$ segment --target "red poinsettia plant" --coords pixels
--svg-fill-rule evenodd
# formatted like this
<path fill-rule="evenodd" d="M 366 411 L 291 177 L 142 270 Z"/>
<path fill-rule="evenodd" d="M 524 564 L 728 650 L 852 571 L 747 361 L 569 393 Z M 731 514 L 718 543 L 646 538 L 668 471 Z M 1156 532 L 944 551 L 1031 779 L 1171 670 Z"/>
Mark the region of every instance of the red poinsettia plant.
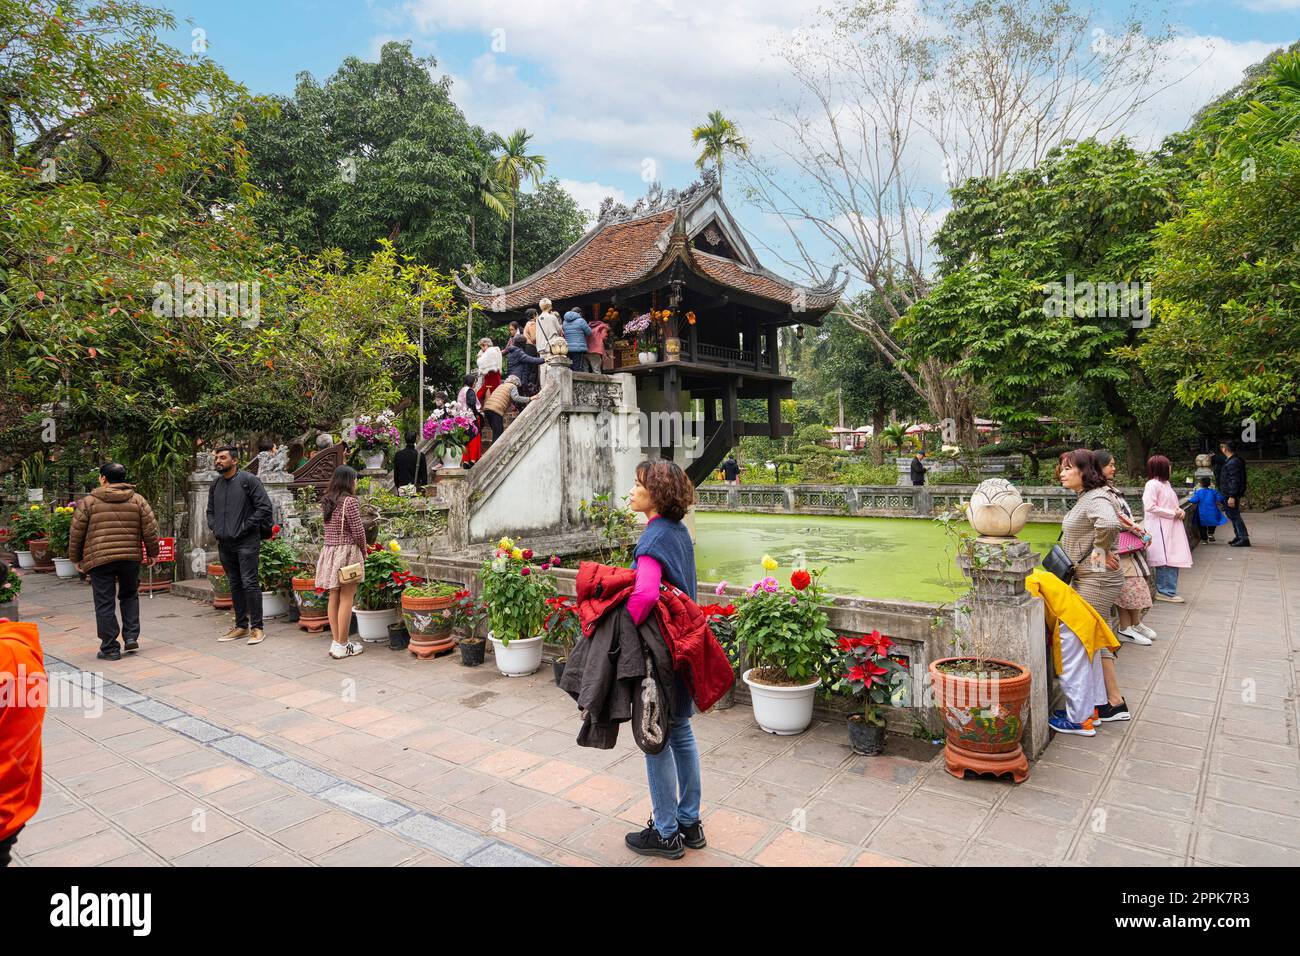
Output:
<path fill-rule="evenodd" d="M 581 624 L 575 599 L 561 594 L 546 599 L 547 613 L 543 620 L 543 629 L 546 633 L 549 642 L 566 647 L 572 647 L 581 636 Z"/>
<path fill-rule="evenodd" d="M 907 673 L 901 663 L 887 655 L 894 642 L 876 629 L 871 634 L 860 637 L 840 637 L 838 643 L 842 676 L 854 695 L 861 695 L 865 698 L 864 720 L 882 728 L 886 723 L 881 708 L 898 702 L 905 690 L 903 679 Z"/>
<path fill-rule="evenodd" d="M 734 670 L 738 670 L 741 663 L 741 649 L 736 634 L 734 617 L 736 610 L 734 604 L 714 604 L 700 605 L 706 617 L 706 624 L 714 635 L 725 652 Z"/>

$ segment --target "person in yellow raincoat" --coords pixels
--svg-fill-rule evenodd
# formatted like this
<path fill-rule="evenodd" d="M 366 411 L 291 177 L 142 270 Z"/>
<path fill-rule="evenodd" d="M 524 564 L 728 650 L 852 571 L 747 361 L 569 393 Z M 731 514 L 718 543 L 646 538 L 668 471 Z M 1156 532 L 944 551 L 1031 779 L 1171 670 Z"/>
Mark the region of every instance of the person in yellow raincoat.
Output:
<path fill-rule="evenodd" d="M 1053 714 L 1049 722 L 1055 731 L 1089 736 L 1095 735 L 1094 710 L 1108 702 L 1099 649 L 1119 647 L 1119 642 L 1103 617 L 1072 588 L 1052 573 L 1037 568 L 1026 577 L 1026 590 L 1044 600 L 1047 631 L 1052 640 L 1053 663 L 1066 699 L 1066 711 Z"/>

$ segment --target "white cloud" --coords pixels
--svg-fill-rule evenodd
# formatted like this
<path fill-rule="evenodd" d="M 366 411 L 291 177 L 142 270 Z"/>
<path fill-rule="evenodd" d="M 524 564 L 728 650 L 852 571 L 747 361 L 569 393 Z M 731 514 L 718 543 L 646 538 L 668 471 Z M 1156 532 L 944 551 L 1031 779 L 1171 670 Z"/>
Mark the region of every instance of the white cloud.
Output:
<path fill-rule="evenodd" d="M 1253 11 L 1266 13 L 1296 10 L 1300 10 L 1300 0 L 1246 0 L 1242 5 Z"/>
<path fill-rule="evenodd" d="M 603 200 L 611 195 L 617 203 L 627 204 L 627 197 L 621 189 L 592 181 L 582 181 L 570 179 L 560 179 L 559 183 L 574 199 L 582 210 L 586 212 L 594 219 Z"/>

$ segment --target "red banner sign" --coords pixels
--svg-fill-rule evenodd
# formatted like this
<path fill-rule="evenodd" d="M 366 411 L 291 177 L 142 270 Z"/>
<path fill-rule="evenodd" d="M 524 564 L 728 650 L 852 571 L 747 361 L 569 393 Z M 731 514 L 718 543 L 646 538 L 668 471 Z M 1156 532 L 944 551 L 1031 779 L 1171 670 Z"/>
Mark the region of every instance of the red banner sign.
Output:
<path fill-rule="evenodd" d="M 159 549 L 157 559 L 158 563 L 175 561 L 175 539 L 170 537 L 158 538 Z M 142 543 L 142 553 L 143 557 L 147 558 L 147 551 Z"/>

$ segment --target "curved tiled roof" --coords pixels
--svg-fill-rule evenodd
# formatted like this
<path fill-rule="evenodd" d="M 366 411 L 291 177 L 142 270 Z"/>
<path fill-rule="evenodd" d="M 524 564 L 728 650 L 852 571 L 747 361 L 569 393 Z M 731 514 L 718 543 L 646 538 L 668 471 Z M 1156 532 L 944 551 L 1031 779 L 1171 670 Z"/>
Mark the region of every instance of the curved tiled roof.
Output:
<path fill-rule="evenodd" d="M 835 286 L 834 276 L 825 284 L 811 288 L 792 283 L 764 269 L 689 247 L 684 227 L 690 206 L 684 204 L 654 211 L 635 218 L 601 222 L 548 266 L 508 287 L 498 289 L 472 277 L 469 285 L 456 276 L 456 282 L 470 300 L 493 312 L 518 312 L 546 297 L 561 305 L 565 299 L 624 288 L 638 283 L 665 267 L 669 258 L 680 257 L 690 270 L 720 286 L 787 306 L 796 311 L 823 312 L 833 306 L 845 286 Z M 705 198 L 715 192 L 711 188 L 703 194 Z"/>

